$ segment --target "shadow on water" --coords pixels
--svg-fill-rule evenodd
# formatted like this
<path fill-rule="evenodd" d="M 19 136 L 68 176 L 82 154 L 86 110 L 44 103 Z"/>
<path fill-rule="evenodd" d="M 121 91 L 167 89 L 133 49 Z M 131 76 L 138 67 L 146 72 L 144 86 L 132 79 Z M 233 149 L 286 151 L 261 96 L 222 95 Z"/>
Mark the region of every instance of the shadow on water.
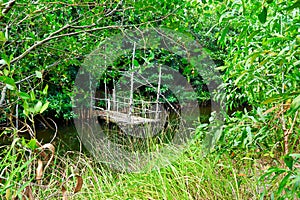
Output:
<path fill-rule="evenodd" d="M 72 125 L 64 126 L 59 126 L 56 138 L 54 140 L 54 144 L 59 146 L 61 150 L 62 151 L 66 152 L 67 151 L 79 151 L 81 150 L 86 153 L 87 151 L 84 147 L 84 146 L 80 144 L 80 141 L 79 136 L 75 127 L 73 123 L 70 124 Z M 197 122 L 195 123 L 209 123 L 209 118 L 211 114 L 212 109 L 210 104 L 207 104 L 209 105 L 199 107 L 199 116 L 193 115 L 193 113 L 190 113 L 190 117 L 196 120 Z M 38 141 L 40 141 L 44 144 L 50 142 L 52 139 L 54 135 L 55 131 L 54 131 L 50 129 L 39 128 L 38 130 L 37 128 L 37 137 Z M 252 109 L 248 106 L 241 106 L 241 107 L 227 112 L 230 114 L 237 110 L 242 110 L 247 107 L 248 111 Z M 175 121 L 176 123 L 176 118 Z M 1 145 L 1 140 L 0 143 Z"/>
<path fill-rule="evenodd" d="M 79 137 L 76 129 L 73 123 L 72 125 L 64 126 L 60 126 L 57 131 L 57 134 L 52 143 L 56 146 L 58 147 L 59 154 L 60 153 L 64 153 L 67 151 L 81 151 L 85 153 L 87 153 L 88 152 L 80 142 L 80 138 Z M 41 129 L 37 129 L 37 134 L 36 136 L 38 141 L 41 141 L 42 144 L 48 143 L 52 140 L 55 135 L 55 131 L 48 128 L 49 129 L 43 129 L 39 128 Z"/>
<path fill-rule="evenodd" d="M 86 154 L 90 154 L 89 153 L 81 143 L 80 140 L 79 136 L 75 127 L 73 123 L 69 123 L 71 124 L 67 126 L 59 125 L 58 123 L 58 129 L 57 134 L 52 143 L 57 149 L 58 153 L 63 155 L 65 152 L 70 151 L 80 151 Z M 55 131 L 49 128 L 46 128 L 41 126 L 36 128 L 37 134 L 36 136 L 38 141 L 44 144 L 51 142 L 51 141 L 55 135 Z M 204 107 L 200 107 L 200 117 L 194 116 L 193 117 L 191 112 L 191 116 L 199 122 L 203 123 L 207 123 L 210 116 L 211 111 L 211 107 L 210 106 L 206 106 Z M 2 135 L 1 137 L 0 144 L 3 145 L 7 145 L 11 144 L 12 140 L 12 138 L 2 138 Z M 30 138 L 29 134 L 23 134 L 19 136 L 26 138 L 26 139 L 30 139 Z M 176 123 L 176 118 L 173 118 L 174 122 Z M 166 134 L 172 134 L 169 130 L 168 132 L 170 132 Z M 171 132 L 174 132 L 171 130 L 175 130 L 170 128 Z M 173 139 L 168 138 L 171 140 Z"/>

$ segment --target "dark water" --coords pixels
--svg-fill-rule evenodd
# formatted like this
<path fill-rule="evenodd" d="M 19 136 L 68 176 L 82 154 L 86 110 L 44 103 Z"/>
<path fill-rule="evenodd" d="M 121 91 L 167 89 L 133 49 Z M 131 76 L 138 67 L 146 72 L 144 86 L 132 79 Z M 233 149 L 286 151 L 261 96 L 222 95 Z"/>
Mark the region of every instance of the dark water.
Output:
<path fill-rule="evenodd" d="M 83 145 L 81 145 L 79 136 L 75 127 L 73 123 L 71 123 L 71 125 L 66 126 L 58 125 L 58 130 L 56 136 L 55 135 L 55 131 L 49 128 L 41 127 L 36 129 L 37 133 L 36 138 L 43 144 L 48 143 L 52 141 L 52 142 L 58 150 L 59 151 L 63 153 L 63 152 L 70 151 L 80 151 L 87 152 Z M 204 107 L 200 107 L 199 112 L 200 115 L 191 112 L 190 114 L 190 118 L 194 120 L 195 120 L 195 126 L 201 122 L 202 123 L 208 123 L 208 120 L 211 114 L 211 108 L 210 106 L 206 106 Z M 0 136 L 0 145 L 7 145 L 11 144 L 12 140 L 12 137 L 5 136 L 1 135 L 3 136 Z M 247 107 L 248 111 L 252 109 L 245 106 L 244 106 L 239 109 L 236 109 L 230 112 L 233 112 L 237 110 L 242 110 Z M 19 136 L 29 139 L 31 139 L 30 138 L 29 134 L 23 134 Z"/>
<path fill-rule="evenodd" d="M 79 136 L 74 124 L 70 124 L 72 125 L 64 126 L 59 126 L 56 137 L 53 141 L 54 145 L 59 147 L 61 151 L 78 151 L 80 150 L 85 151 L 85 150 L 84 146 L 81 146 Z M 190 113 L 190 117 L 195 120 L 197 125 L 198 124 L 200 120 L 202 123 L 207 123 L 211 113 L 211 107 L 206 106 L 208 107 L 201 107 L 199 111 L 200 115 L 196 114 Z M 53 139 L 55 132 L 49 128 L 48 129 L 40 128 L 41 129 L 37 129 L 37 139 L 43 143 L 47 143 L 51 141 Z"/>
<path fill-rule="evenodd" d="M 52 144 L 58 149 L 56 150 L 62 153 L 69 151 L 80 151 L 87 152 L 83 145 L 81 145 L 79 136 L 75 127 L 73 123 L 71 123 L 71 125 L 66 126 L 58 125 L 58 128 L 57 133 L 55 136 L 55 131 L 49 128 L 44 128 L 46 127 L 41 126 L 38 128 L 36 128 L 36 137 L 41 144 L 45 144 L 51 142 L 52 140 Z M 199 119 L 203 124 L 203 122 L 207 122 L 211 112 L 211 108 L 208 106 L 206 107 L 201 107 L 199 111 L 200 111 L 200 116 L 195 115 L 191 112 L 189 117 L 197 121 L 196 124 L 199 123 Z M 12 138 L 0 136 L 0 145 L 2 145 L 7 144 L 7 145 L 11 144 L 12 140 Z M 30 139 L 30 138 L 29 134 L 23 134 L 19 136 L 26 138 L 26 139 Z"/>
<path fill-rule="evenodd" d="M 75 127 L 72 123 L 71 125 L 65 126 L 61 126 L 59 127 L 55 138 L 54 139 L 55 133 L 56 132 L 52 130 L 48 128 L 49 129 L 37 129 L 37 134 L 36 136 L 39 142 L 40 140 L 42 144 L 43 144 L 51 142 L 51 140 L 53 140 L 53 144 L 58 147 L 60 151 L 74 151 L 85 150 L 83 146 L 81 150 L 80 140 Z"/>

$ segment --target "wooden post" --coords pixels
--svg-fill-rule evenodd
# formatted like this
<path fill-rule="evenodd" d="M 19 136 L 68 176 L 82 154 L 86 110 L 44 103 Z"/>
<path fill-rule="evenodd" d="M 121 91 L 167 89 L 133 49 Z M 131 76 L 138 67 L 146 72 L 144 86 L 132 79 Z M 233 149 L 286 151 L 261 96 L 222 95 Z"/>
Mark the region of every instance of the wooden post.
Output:
<path fill-rule="evenodd" d="M 110 111 L 110 106 L 111 108 L 110 103 L 110 99 L 108 97 L 107 102 L 107 110 Z"/>
<path fill-rule="evenodd" d="M 131 74 L 130 87 L 130 99 L 129 106 L 130 104 L 129 113 L 129 117 L 133 112 L 133 84 L 134 72 L 133 68 L 134 70 L 134 65 L 135 53 L 136 43 L 134 42 L 132 57 L 132 64 L 131 68 L 132 70 Z"/>
<path fill-rule="evenodd" d="M 113 109 L 115 112 L 116 108 L 116 92 L 115 83 L 113 79 L 113 95 L 112 93 L 113 97 Z"/>
<path fill-rule="evenodd" d="M 159 74 L 158 81 L 157 92 L 156 105 L 156 109 L 155 118 L 157 121 L 158 117 L 159 103 L 160 92 L 161 84 L 161 65 L 159 65 Z"/>
<path fill-rule="evenodd" d="M 107 103 L 107 97 L 108 97 L 107 93 L 107 89 L 106 78 L 105 76 L 104 83 L 104 85 L 105 89 L 104 87 L 105 93 L 105 108 L 104 109 L 106 110 L 108 106 Z M 106 74 L 104 75 L 106 76 Z"/>
<path fill-rule="evenodd" d="M 91 91 L 90 94 L 90 104 L 87 115 L 87 118 L 90 119 L 92 118 L 92 115 L 91 114 L 93 109 L 94 103 L 93 99 L 94 97 L 94 91 L 92 89 L 92 80 L 91 80 L 92 78 L 90 74 L 89 75 L 89 90 Z"/>
<path fill-rule="evenodd" d="M 142 99 L 142 106 L 141 111 L 143 111 L 141 114 L 142 116 L 147 117 L 147 110 L 144 106 L 144 102 Z"/>

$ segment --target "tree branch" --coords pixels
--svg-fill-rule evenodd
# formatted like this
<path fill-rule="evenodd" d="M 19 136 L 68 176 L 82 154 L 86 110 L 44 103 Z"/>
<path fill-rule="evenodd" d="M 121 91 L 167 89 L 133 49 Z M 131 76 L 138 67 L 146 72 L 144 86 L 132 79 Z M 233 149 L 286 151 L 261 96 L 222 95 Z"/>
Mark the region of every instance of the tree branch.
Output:
<path fill-rule="evenodd" d="M 5 85 L 1 92 L 0 106 L 1 108 L 3 103 L 4 102 L 7 88 L 7 86 Z"/>
<path fill-rule="evenodd" d="M 10 61 L 10 64 L 12 64 L 23 58 L 33 50 L 37 47 L 51 40 L 67 36 L 71 36 L 78 35 L 83 33 L 87 33 L 91 32 L 98 31 L 106 29 L 116 29 L 132 27 L 140 26 L 146 24 L 148 24 L 164 20 L 165 19 L 171 15 L 173 13 L 169 13 L 169 14 L 159 19 L 148 22 L 144 22 L 136 25 L 112 25 L 103 27 L 93 28 L 91 29 L 74 32 L 67 33 L 59 35 L 55 35 L 57 34 L 68 28 L 75 27 L 73 28 L 82 29 L 89 27 L 93 27 L 95 25 L 94 24 L 87 26 L 72 26 L 68 24 L 56 31 L 52 33 L 47 37 L 44 39 L 40 41 L 38 41 L 33 45 L 27 49 L 27 50 L 17 57 Z M 1 65 L 0 64 L 0 69 L 1 69 L 8 64 L 6 63 Z"/>
<path fill-rule="evenodd" d="M 2 15 L 4 15 L 8 13 L 11 9 L 15 3 L 15 0 L 9 0 L 11 1 L 7 2 L 5 7 L 3 11 L 2 9 Z M 3 17 L 4 16 L 0 16 L 0 21 Z"/>

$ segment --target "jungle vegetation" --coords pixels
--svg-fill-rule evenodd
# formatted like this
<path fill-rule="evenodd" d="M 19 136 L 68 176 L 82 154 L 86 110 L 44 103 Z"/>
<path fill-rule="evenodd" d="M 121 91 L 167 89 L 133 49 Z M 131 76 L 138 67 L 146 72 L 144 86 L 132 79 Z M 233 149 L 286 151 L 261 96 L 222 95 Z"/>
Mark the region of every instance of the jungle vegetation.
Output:
<path fill-rule="evenodd" d="M 52 1 L 0 0 L 0 129 L 0 199 L 196 199 L 300 199 L 300 60 L 300 27 L 299 0 L 224 0 L 149 0 L 145 1 L 121 0 L 95 1 L 77 0 Z M 177 160 L 164 168 L 146 172 L 134 173 L 116 172 L 98 162 L 80 146 L 79 149 L 68 148 L 53 140 L 48 143 L 35 137 L 40 123 L 55 130 L 72 123 L 73 118 L 79 117 L 72 111 L 73 88 L 77 73 L 86 56 L 111 36 L 124 33 L 129 30 L 139 30 L 148 28 L 167 28 L 187 35 L 199 43 L 215 64 L 214 69 L 220 74 L 222 82 L 219 88 L 222 92 L 210 96 L 205 89 L 205 83 L 193 75 L 192 65 L 178 56 L 159 48 L 142 53 L 137 53 L 136 60 L 140 65 L 146 60 L 150 62 L 156 60 L 177 70 L 190 80 L 197 91 L 199 104 L 208 105 L 211 100 L 225 104 L 224 121 L 221 134 L 210 148 L 208 153 L 203 153 L 203 142 L 210 127 L 215 123 L 213 117 L 208 116 L 209 120 L 205 122 L 197 122 L 193 131 L 195 137 L 189 146 Z M 128 54 L 115 62 L 115 67 L 126 66 L 133 56 Z M 68 132 L 64 132 L 65 137 L 71 137 Z"/>

